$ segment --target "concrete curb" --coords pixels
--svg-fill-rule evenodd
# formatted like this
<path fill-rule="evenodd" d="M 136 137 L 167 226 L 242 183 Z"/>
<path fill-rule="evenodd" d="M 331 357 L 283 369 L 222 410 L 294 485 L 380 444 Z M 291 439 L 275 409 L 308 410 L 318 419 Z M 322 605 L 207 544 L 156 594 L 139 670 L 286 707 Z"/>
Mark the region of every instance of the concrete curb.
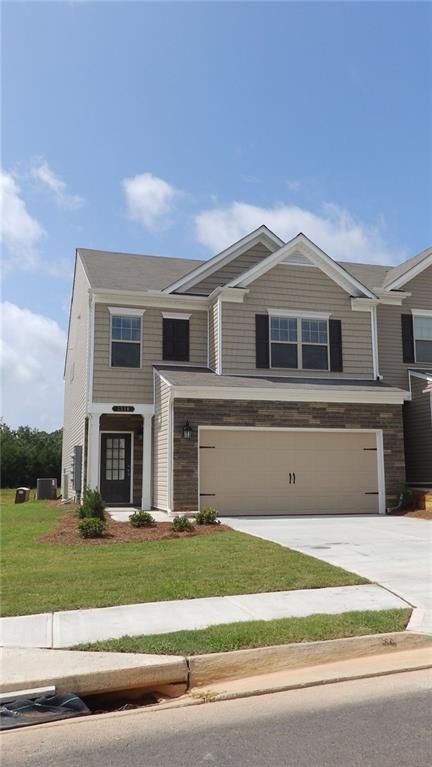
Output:
<path fill-rule="evenodd" d="M 392 633 L 292 644 L 250 649 L 188 657 L 189 675 L 189 687 L 194 688 L 218 681 L 242 678 L 291 669 L 380 654 L 432 646 L 432 639 L 426 635 L 409 632 L 392 632 Z"/>

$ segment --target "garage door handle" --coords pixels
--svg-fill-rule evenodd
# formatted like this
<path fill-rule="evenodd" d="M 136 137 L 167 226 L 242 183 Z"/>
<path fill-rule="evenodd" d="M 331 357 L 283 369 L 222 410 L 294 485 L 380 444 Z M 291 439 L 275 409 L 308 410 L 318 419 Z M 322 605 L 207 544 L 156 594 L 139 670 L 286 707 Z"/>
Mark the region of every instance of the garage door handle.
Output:
<path fill-rule="evenodd" d="M 289 484 L 291 484 L 292 480 L 292 474 L 290 471 L 289 476 Z"/>
<path fill-rule="evenodd" d="M 297 483 L 296 482 L 296 475 L 297 474 L 293 473 L 293 484 Z"/>

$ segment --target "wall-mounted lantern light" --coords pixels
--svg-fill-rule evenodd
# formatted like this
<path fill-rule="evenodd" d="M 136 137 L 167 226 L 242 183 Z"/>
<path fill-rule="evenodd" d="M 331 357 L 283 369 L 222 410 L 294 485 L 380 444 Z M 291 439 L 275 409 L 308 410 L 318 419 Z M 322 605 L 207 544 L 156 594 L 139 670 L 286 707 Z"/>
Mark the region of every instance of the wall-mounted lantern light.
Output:
<path fill-rule="evenodd" d="M 183 438 L 186 439 L 191 439 L 192 435 L 192 428 L 188 420 L 187 420 L 183 427 Z"/>

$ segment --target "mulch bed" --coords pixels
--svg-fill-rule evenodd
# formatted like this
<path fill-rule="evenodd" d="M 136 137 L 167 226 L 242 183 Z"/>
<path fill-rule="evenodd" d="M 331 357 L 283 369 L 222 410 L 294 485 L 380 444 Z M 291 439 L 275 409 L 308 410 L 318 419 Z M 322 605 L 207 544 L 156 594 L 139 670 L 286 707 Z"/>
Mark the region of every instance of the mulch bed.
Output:
<path fill-rule="evenodd" d="M 421 509 L 417 510 L 407 511 L 396 512 L 392 512 L 390 516 L 405 516 L 430 520 L 432 520 L 432 512 L 425 509 Z"/>
<path fill-rule="evenodd" d="M 151 528 L 134 528 L 128 522 L 116 522 L 106 513 L 106 519 L 107 525 L 105 534 L 102 538 L 90 539 L 81 538 L 78 532 L 78 524 L 79 520 L 77 514 L 73 512 L 69 512 L 62 517 L 54 530 L 49 534 L 38 539 L 40 542 L 74 546 L 79 545 L 89 546 L 122 543 L 135 543 L 193 537 L 201 535 L 217 534 L 232 530 L 227 526 L 222 524 L 218 525 L 194 525 L 194 532 L 175 532 L 170 522 L 157 523 Z"/>

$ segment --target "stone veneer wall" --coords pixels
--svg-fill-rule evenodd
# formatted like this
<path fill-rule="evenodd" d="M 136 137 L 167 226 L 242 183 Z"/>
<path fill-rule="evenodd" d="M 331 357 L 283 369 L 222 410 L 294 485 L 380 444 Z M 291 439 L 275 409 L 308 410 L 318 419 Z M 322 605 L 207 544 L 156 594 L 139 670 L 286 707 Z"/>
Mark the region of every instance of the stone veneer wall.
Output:
<path fill-rule="evenodd" d="M 405 469 L 402 406 L 396 405 L 378 404 L 305 403 L 262 401 L 177 399 L 174 403 L 174 432 L 173 511 L 196 511 L 198 499 L 198 426 L 229 426 L 345 428 L 349 429 L 366 428 L 383 430 L 386 491 L 387 506 L 395 505 L 400 491 L 405 481 Z M 187 419 L 194 430 L 190 441 L 182 438 L 182 428 Z"/>

